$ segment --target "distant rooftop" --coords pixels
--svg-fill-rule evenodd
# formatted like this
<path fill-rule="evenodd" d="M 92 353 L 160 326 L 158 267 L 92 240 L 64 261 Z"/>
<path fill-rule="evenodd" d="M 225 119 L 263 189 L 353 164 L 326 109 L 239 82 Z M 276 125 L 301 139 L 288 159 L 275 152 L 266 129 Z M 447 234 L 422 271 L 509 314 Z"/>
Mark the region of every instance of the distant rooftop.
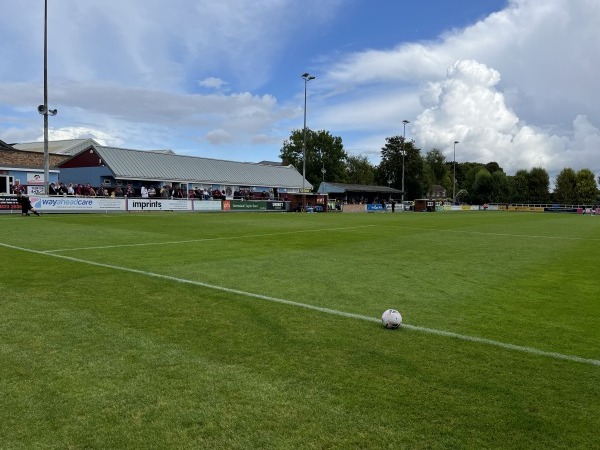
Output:
<path fill-rule="evenodd" d="M 48 142 L 48 153 L 72 156 L 93 145 L 100 145 L 94 139 L 88 138 L 86 139 L 54 140 Z M 35 142 L 13 144 L 13 148 L 18 150 L 34 152 L 44 152 L 44 141 L 37 141 Z M 176 154 L 171 149 L 160 149 L 158 150 L 148 150 L 152 152 L 167 154 Z"/>

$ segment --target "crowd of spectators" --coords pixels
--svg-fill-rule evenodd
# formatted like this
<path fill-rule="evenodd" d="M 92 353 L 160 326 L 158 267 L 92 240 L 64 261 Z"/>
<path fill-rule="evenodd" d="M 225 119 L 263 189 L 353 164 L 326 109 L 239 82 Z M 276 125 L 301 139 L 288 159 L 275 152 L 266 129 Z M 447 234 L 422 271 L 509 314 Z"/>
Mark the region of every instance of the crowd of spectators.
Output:
<path fill-rule="evenodd" d="M 231 187 L 227 187 L 222 190 L 220 189 L 197 188 L 186 191 L 179 187 L 174 187 L 170 185 L 159 186 L 149 185 L 142 185 L 140 189 L 136 189 L 131 185 L 111 187 L 100 186 L 95 188 L 89 183 L 85 184 L 54 182 L 49 184 L 49 195 L 56 196 L 99 197 L 130 197 L 176 199 L 181 199 L 185 198 L 207 200 L 230 198 L 248 200 L 266 200 L 274 198 L 273 191 L 265 192 L 256 192 L 251 189 L 241 189 L 233 191 Z M 11 188 L 13 194 L 27 194 L 27 185 L 22 185 L 17 182 Z"/>

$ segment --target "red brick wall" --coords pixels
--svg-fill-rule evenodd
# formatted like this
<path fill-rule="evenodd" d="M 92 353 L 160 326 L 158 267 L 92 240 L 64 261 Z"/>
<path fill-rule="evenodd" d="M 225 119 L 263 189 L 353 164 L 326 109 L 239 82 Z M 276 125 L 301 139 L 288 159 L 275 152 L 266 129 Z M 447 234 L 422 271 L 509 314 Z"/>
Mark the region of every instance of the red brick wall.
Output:
<path fill-rule="evenodd" d="M 43 168 L 44 164 L 44 153 L 15 150 L 10 150 L 0 149 L 0 166 L 9 167 Z M 71 156 L 66 155 L 49 154 L 50 168 L 55 168 L 62 162 Z"/>

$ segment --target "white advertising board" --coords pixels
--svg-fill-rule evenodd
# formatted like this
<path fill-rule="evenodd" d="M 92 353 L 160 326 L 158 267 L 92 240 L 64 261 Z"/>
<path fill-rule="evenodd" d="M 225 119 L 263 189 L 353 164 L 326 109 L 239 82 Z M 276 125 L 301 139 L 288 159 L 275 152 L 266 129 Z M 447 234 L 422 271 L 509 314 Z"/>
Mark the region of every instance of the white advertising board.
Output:
<path fill-rule="evenodd" d="M 130 211 L 192 211 L 192 201 L 184 199 L 183 200 L 157 199 L 144 199 L 141 198 L 137 199 L 127 199 L 127 210 Z"/>
<path fill-rule="evenodd" d="M 219 200 L 195 200 L 193 203 L 193 209 L 196 211 L 222 211 L 222 202 Z"/>
<path fill-rule="evenodd" d="M 33 207 L 38 210 L 45 212 L 83 212 L 114 211 L 125 211 L 125 199 L 107 198 L 68 197 L 42 197 L 30 196 Z"/>

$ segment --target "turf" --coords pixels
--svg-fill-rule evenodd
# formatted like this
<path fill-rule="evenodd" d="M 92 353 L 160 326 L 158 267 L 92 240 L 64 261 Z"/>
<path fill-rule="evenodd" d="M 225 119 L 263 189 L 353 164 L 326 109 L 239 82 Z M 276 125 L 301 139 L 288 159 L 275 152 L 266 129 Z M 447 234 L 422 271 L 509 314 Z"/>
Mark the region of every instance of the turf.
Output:
<path fill-rule="evenodd" d="M 0 216 L 0 257 L 5 269 L 0 272 L 0 448 L 224 448 L 239 449 L 428 448 L 597 448 L 600 423 L 600 318 L 599 289 L 600 218 L 562 214 L 486 212 L 398 214 L 160 213 L 89 215 Z M 402 311 L 406 327 L 395 331 L 384 330 L 376 320 L 389 307 Z M 435 331 L 455 332 L 454 338 Z"/>

